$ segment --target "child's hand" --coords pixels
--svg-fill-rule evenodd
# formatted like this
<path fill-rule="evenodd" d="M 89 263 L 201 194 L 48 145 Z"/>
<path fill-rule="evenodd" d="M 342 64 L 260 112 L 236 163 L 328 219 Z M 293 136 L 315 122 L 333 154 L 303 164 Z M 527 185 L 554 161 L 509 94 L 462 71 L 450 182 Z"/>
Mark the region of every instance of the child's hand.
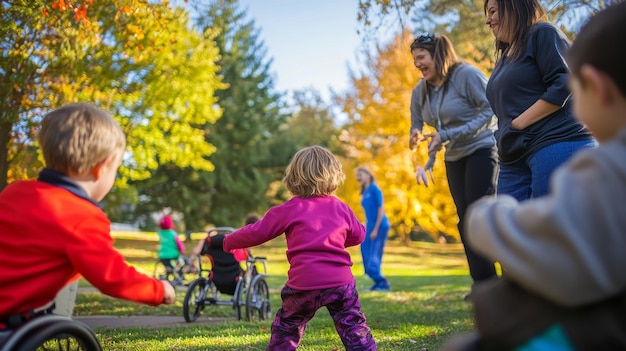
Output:
<path fill-rule="evenodd" d="M 173 287 L 169 282 L 165 280 L 161 280 L 160 282 L 162 283 L 164 287 L 164 291 L 163 304 L 172 304 L 175 300 L 175 291 Z"/>

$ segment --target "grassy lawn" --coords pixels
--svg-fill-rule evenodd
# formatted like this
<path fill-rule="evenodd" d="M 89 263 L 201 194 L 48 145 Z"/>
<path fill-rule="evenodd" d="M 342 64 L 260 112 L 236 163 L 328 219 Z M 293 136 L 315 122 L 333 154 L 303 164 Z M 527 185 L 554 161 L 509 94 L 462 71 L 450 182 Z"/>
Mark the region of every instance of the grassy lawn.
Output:
<path fill-rule="evenodd" d="M 435 350 L 452 335 L 468 331 L 472 328 L 471 307 L 463 298 L 471 284 L 461 245 L 455 244 L 411 243 L 409 246 L 391 241 L 385 251 L 383 271 L 392 285 L 392 292 L 368 292 L 372 282 L 364 276 L 358 248 L 350 248 L 354 264 L 353 271 L 357 279 L 362 307 L 380 350 Z M 251 323 L 230 319 L 224 323 L 210 324 L 190 324 L 168 328 L 130 328 L 118 329 L 96 328 L 97 335 L 106 350 L 264 350 L 269 338 L 271 320 L 255 323 Z M 169 306 L 151 307 L 109 298 L 98 293 L 78 293 L 75 315 L 147 315 L 182 316 L 182 303 L 185 290 L 177 290 L 177 302 Z M 284 238 L 280 237 L 265 245 L 252 250 L 254 255 L 267 257 L 269 274 L 267 278 L 270 292 L 273 313 L 281 306 L 279 292 L 285 281 L 288 268 L 286 260 Z M 116 233 L 116 244 L 131 264 L 150 274 L 156 258 L 157 241 L 154 233 L 127 234 Z M 332 320 L 323 308 L 309 324 L 299 350 L 319 351 L 344 350 L 343 346 L 334 329 Z M 235 316 L 230 306 L 207 306 L 200 317 L 230 317 Z M 199 233 L 188 246 L 189 252 L 195 242 L 204 236 Z M 82 281 L 80 286 L 88 286 L 87 282 Z"/>

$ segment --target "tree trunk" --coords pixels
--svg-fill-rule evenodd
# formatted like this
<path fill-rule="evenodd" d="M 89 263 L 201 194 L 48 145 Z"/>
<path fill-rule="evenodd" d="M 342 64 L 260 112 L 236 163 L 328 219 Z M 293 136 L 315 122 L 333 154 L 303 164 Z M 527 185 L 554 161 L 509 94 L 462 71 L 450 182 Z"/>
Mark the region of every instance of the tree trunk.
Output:
<path fill-rule="evenodd" d="M 0 191 L 6 187 L 8 183 L 9 157 L 9 145 L 11 137 L 12 124 L 4 122 L 0 124 Z"/>

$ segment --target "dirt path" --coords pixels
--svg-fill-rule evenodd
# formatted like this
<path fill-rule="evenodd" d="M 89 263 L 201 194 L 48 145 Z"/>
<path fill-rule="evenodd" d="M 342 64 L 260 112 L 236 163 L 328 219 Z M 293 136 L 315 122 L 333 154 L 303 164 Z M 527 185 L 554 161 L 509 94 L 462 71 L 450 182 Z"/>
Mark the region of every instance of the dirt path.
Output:
<path fill-rule="evenodd" d="M 212 324 L 230 320 L 234 320 L 234 318 L 214 317 L 216 318 L 206 317 L 201 317 L 193 323 L 187 323 L 182 316 L 131 316 L 127 317 L 115 316 L 75 316 L 73 319 L 81 322 L 92 328 L 98 327 L 115 328 L 141 327 L 160 328 L 158 327 L 180 326 L 196 324 Z"/>
<path fill-rule="evenodd" d="M 81 322 L 92 328 L 97 327 L 115 328 L 140 327 L 153 327 L 155 328 L 167 326 L 180 326 L 196 324 L 212 324 L 236 319 L 233 317 L 229 318 L 221 317 L 199 317 L 194 323 L 187 323 L 182 316 L 117 316 L 95 315 L 93 316 L 74 316 L 73 319 Z M 100 291 L 92 287 L 80 287 L 77 293 L 96 292 Z"/>

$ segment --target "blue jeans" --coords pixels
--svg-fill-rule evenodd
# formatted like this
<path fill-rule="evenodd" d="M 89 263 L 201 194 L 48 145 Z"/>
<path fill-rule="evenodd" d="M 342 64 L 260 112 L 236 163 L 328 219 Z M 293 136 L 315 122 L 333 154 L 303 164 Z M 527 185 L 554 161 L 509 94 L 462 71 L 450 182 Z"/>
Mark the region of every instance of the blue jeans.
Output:
<path fill-rule="evenodd" d="M 383 252 L 387 240 L 389 229 L 389 227 L 379 227 L 376 239 L 373 240 L 369 237 L 373 228 L 366 226 L 366 236 L 361 245 L 361 250 L 365 274 L 369 276 L 377 284 L 388 282 L 381 273 L 381 268 Z"/>
<path fill-rule="evenodd" d="M 548 195 L 550 178 L 554 170 L 560 166 L 568 160 L 578 151 L 585 148 L 595 147 L 598 144 L 592 140 L 582 140 L 584 141 L 562 142 L 544 147 L 533 154 L 514 163 L 510 164 L 500 165 L 500 169 L 497 187 L 497 194 L 507 194 L 512 196 L 520 202 L 532 198 Z"/>

